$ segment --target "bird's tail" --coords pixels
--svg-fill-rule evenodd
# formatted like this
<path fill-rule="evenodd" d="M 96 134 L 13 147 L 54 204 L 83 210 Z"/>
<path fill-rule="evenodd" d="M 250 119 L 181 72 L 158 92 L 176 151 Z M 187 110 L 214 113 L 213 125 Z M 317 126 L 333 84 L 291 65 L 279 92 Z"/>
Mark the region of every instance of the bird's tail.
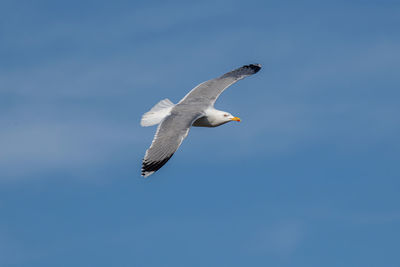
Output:
<path fill-rule="evenodd" d="M 158 124 L 167 116 L 168 116 L 171 110 L 175 105 L 168 99 L 163 99 L 154 106 L 151 110 L 147 112 L 142 116 L 140 124 L 144 127 L 150 126 Z"/>

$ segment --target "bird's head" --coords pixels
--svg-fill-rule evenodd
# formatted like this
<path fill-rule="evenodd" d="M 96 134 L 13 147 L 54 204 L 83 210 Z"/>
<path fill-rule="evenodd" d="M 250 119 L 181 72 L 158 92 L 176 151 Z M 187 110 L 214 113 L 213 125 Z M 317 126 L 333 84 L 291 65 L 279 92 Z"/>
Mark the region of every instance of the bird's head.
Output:
<path fill-rule="evenodd" d="M 222 115 L 225 121 L 229 122 L 230 121 L 235 121 L 239 122 L 242 120 L 238 117 L 236 117 L 229 113 L 224 112 L 224 114 Z"/>
<path fill-rule="evenodd" d="M 218 111 L 218 113 L 214 115 L 216 115 L 215 121 L 219 124 L 223 124 L 231 121 L 235 121 L 240 122 L 241 120 L 240 118 L 236 117 L 229 113 L 224 111 Z"/>

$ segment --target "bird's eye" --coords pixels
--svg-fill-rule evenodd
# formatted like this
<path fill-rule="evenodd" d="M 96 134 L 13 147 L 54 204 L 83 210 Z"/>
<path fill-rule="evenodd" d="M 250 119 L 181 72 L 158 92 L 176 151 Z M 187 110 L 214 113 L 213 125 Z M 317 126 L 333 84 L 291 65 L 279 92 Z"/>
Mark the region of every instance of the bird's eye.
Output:
<path fill-rule="evenodd" d="M 228 117 L 228 114 L 225 114 L 222 116 L 227 117 Z"/>

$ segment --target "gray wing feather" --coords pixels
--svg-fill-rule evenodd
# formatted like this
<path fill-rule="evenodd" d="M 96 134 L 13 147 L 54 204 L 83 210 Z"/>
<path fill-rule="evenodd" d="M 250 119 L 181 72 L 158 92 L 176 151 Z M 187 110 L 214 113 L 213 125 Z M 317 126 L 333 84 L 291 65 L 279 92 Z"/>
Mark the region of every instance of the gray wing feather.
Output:
<path fill-rule="evenodd" d="M 202 106 L 213 106 L 216 100 L 221 93 L 227 88 L 238 81 L 246 77 L 256 73 L 261 69 L 261 64 L 251 64 L 243 66 L 225 74 L 220 77 L 204 82 L 200 84 L 190 91 L 179 103 L 185 104 L 196 103 L 196 105 L 202 104 Z"/>
<path fill-rule="evenodd" d="M 173 112 L 163 120 L 158 127 L 150 148 L 146 152 L 142 165 L 142 175 L 146 177 L 150 175 L 159 169 L 169 160 L 179 147 L 182 142 L 187 135 L 192 124 L 197 118 L 204 114 L 194 112 L 182 113 Z"/>

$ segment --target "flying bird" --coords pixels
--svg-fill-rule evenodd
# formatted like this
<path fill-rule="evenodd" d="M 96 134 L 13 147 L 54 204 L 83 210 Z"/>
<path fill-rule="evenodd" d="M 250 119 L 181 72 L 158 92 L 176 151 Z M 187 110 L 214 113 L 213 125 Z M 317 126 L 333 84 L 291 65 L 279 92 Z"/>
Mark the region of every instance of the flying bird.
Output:
<path fill-rule="evenodd" d="M 150 148 L 146 152 L 142 164 L 142 176 L 147 177 L 158 170 L 171 158 L 187 135 L 191 126 L 200 127 L 216 127 L 231 121 L 235 121 L 240 122 L 240 118 L 234 116 L 227 112 L 215 109 L 214 106 L 215 101 L 224 90 L 233 84 L 242 79 L 258 72 L 261 68 L 261 64 L 251 64 L 240 67 L 217 78 L 206 81 L 198 85 L 194 88 L 181 100 L 177 104 L 173 104 L 169 99 L 162 100 L 158 103 L 149 111 L 142 116 L 141 122 L 141 126 L 145 127 L 159 124 Z"/>

